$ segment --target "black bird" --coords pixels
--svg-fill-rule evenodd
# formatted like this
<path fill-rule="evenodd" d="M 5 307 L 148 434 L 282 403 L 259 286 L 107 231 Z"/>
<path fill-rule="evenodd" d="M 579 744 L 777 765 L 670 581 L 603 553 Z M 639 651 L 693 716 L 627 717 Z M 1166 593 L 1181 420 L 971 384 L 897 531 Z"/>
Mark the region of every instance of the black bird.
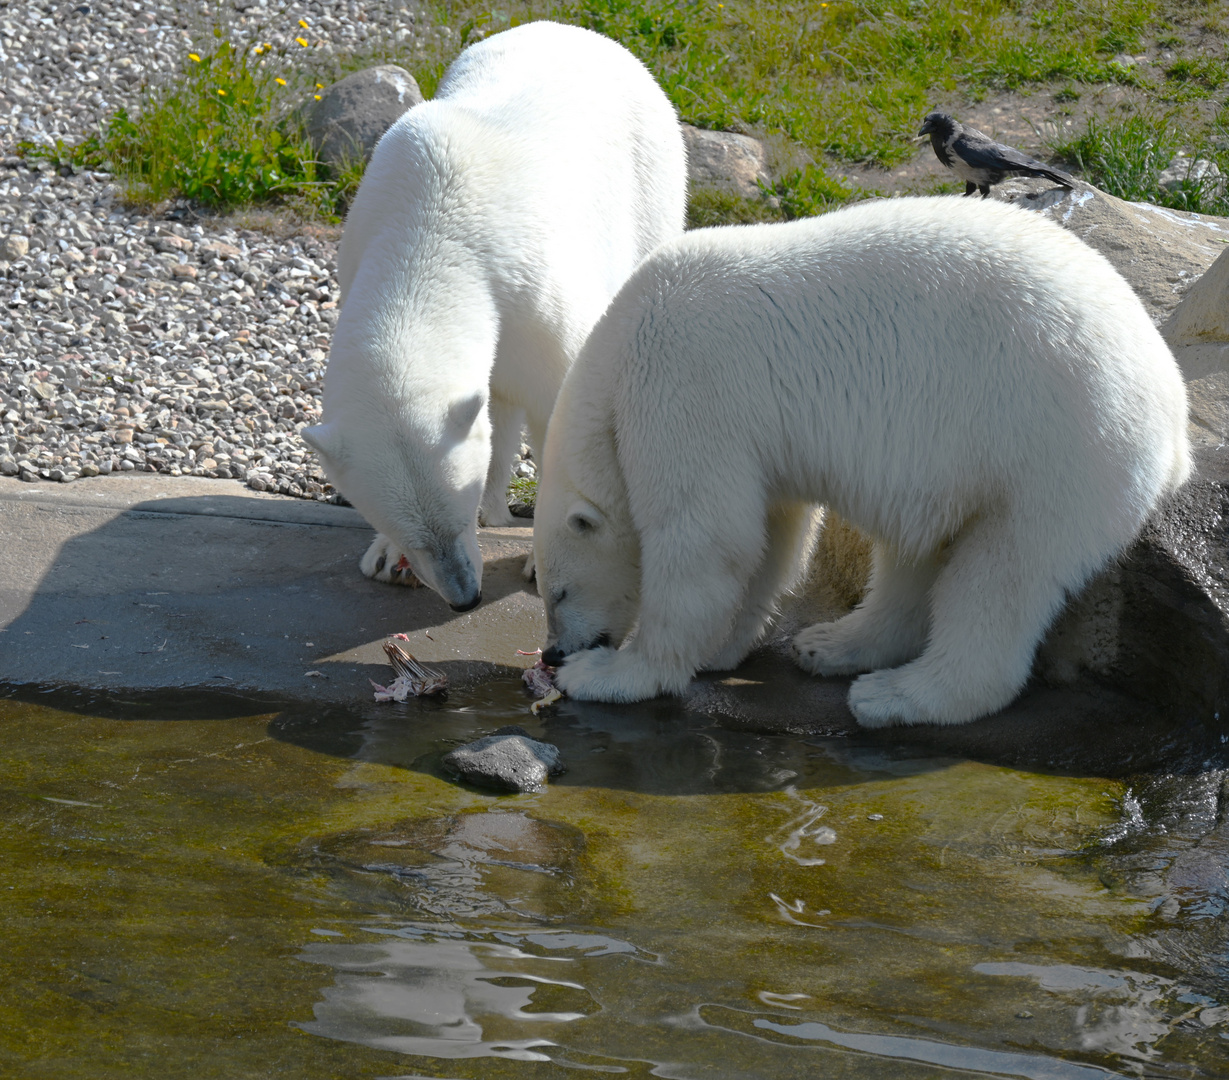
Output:
<path fill-rule="evenodd" d="M 980 190 L 983 198 L 988 197 L 991 185 L 999 184 L 1009 173 L 1043 177 L 1067 188 L 1074 187 L 1074 178 L 1034 159 L 1015 149 L 995 141 L 976 129 L 964 126 L 948 114 L 936 111 L 925 117 L 917 138 L 921 139 L 928 135 L 937 159 L 966 183 L 965 197 L 972 195 L 975 190 Z"/>

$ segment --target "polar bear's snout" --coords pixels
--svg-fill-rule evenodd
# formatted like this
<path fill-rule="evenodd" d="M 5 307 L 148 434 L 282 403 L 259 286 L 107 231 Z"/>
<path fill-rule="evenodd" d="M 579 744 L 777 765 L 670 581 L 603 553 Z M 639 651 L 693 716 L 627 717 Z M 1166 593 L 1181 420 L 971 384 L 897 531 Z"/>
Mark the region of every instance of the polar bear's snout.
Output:
<path fill-rule="evenodd" d="M 594 649 L 606 647 L 611 644 L 611 637 L 609 633 L 602 633 L 587 644 L 567 651 L 557 643 L 548 645 L 543 651 L 542 656 L 543 663 L 552 667 L 558 667 L 568 656 Z"/>
<path fill-rule="evenodd" d="M 481 562 L 476 565 L 466 549 L 465 538 L 458 537 L 451 548 L 438 556 L 425 560 L 421 570 L 413 558 L 415 572 L 447 602 L 452 610 L 459 613 L 471 610 L 481 602 Z"/>

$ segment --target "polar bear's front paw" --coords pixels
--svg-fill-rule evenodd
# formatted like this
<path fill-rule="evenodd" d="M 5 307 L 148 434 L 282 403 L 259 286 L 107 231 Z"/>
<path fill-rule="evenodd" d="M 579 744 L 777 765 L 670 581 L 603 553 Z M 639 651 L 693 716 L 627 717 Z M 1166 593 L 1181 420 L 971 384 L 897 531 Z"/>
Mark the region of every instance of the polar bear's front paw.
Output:
<path fill-rule="evenodd" d="M 408 559 L 384 534 L 377 534 L 367 551 L 360 561 L 360 570 L 364 575 L 377 581 L 417 588 L 423 585 L 410 566 Z"/>
<path fill-rule="evenodd" d="M 522 569 L 522 577 L 526 582 L 534 581 L 536 576 L 536 568 L 534 554 L 531 550 Z"/>
<path fill-rule="evenodd" d="M 816 624 L 799 632 L 793 639 L 792 645 L 797 666 L 812 674 L 822 676 L 835 676 L 859 673 L 873 669 L 877 665 L 867 656 L 868 651 L 861 642 L 852 639 L 847 630 L 841 627 L 840 622 Z"/>
<path fill-rule="evenodd" d="M 902 669 L 875 671 L 853 680 L 848 697 L 849 706 L 860 726 L 867 728 L 882 728 L 897 724 L 904 725 L 925 723 L 930 720 L 908 692 L 908 674 Z"/>
<path fill-rule="evenodd" d="M 661 692 L 660 683 L 641 659 L 629 651 L 603 646 L 571 654 L 556 671 L 555 684 L 570 697 L 580 700 L 626 703 L 653 698 Z"/>

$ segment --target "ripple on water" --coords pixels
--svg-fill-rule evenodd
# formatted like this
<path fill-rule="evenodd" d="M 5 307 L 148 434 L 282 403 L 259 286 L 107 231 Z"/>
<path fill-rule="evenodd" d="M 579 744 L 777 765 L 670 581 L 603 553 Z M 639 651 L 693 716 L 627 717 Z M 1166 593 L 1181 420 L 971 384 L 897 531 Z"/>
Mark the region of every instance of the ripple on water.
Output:
<path fill-rule="evenodd" d="M 510 915 L 546 922 L 577 915 L 586 898 L 580 863 L 585 847 L 583 832 L 573 826 L 540 819 L 522 812 L 492 810 L 405 821 L 380 830 L 359 830 L 318 838 L 302 845 L 295 861 L 301 866 L 329 874 L 343 891 L 354 898 L 448 919 Z"/>

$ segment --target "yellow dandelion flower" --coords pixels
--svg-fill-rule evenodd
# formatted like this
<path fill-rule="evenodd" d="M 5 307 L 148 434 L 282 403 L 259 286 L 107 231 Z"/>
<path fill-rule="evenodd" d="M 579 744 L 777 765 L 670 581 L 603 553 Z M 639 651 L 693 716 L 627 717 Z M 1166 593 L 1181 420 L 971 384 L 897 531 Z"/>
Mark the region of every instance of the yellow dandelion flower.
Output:
<path fill-rule="evenodd" d="M 263 51 L 262 47 L 258 45 L 254 50 L 254 55 L 260 55 Z"/>
<path fill-rule="evenodd" d="M 308 47 L 308 41 L 302 37 L 296 37 L 295 41 L 301 46 L 304 47 Z"/>
<path fill-rule="evenodd" d="M 287 82 L 283 78 L 277 77 L 275 80 L 278 85 L 285 86 Z"/>
<path fill-rule="evenodd" d="M 198 54 L 194 53 L 189 53 L 189 59 L 200 64 L 201 58 Z"/>
<path fill-rule="evenodd" d="M 263 47 L 267 51 L 272 51 L 273 47 L 271 43 L 266 42 Z"/>
<path fill-rule="evenodd" d="M 300 27 L 304 29 L 309 28 L 309 23 L 304 19 L 299 19 L 298 22 Z"/>
<path fill-rule="evenodd" d="M 318 94 L 314 95 L 314 99 L 318 101 L 322 99 L 322 95 Z"/>
<path fill-rule="evenodd" d="M 323 84 L 318 83 L 316 84 L 315 84 L 317 89 L 324 89 Z"/>
<path fill-rule="evenodd" d="M 226 96 L 227 91 L 218 87 L 217 92 L 219 96 Z"/>

